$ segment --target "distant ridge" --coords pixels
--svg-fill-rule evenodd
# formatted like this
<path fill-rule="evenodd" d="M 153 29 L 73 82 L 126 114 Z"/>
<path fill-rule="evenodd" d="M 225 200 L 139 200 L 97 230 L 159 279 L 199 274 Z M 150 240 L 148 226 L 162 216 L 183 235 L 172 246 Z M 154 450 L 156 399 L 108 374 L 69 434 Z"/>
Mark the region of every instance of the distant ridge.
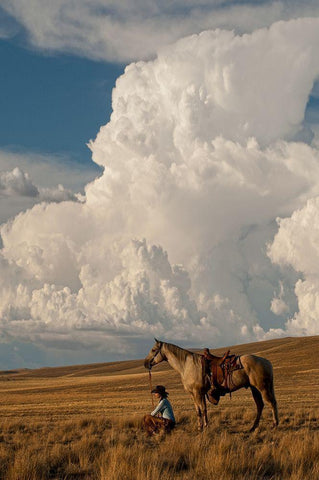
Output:
<path fill-rule="evenodd" d="M 266 357 L 272 362 L 275 368 L 285 368 L 286 363 L 290 368 L 297 368 L 301 364 L 303 369 L 314 369 L 312 357 L 314 353 L 319 352 L 319 336 L 310 336 L 308 337 L 289 337 L 245 344 L 212 349 L 213 353 L 219 355 L 230 349 L 231 353 L 240 354 L 254 354 Z M 45 367 L 37 369 L 27 369 L 23 368 L 19 369 L 0 371 L 0 380 L 21 379 L 26 378 L 70 377 L 105 376 L 138 374 L 145 373 L 145 369 L 143 365 L 143 359 L 131 360 L 81 365 L 56 367 Z M 170 367 L 165 363 L 156 368 L 156 371 L 165 370 Z M 189 348 L 190 350 L 200 352 L 201 350 Z M 203 348 L 209 346 L 203 343 Z M 175 343 L 172 339 L 171 343 Z"/>

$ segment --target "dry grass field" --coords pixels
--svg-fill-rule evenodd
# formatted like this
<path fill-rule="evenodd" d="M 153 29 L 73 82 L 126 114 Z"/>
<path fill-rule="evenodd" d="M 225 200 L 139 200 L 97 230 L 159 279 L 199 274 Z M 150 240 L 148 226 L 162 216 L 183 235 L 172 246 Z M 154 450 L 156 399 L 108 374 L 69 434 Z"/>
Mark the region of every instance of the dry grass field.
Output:
<path fill-rule="evenodd" d="M 166 366 L 153 370 L 153 384 L 166 384 L 176 414 L 178 426 L 169 436 L 147 438 L 140 429 L 140 418 L 152 409 L 147 373 L 139 361 L 132 361 L 82 366 L 0 372 L 0 478 L 8 480 L 90 479 L 103 480 L 204 480 L 319 479 L 319 368 L 318 363 L 319 337 L 289 338 L 232 347 L 232 353 L 254 353 L 272 360 L 275 374 L 275 386 L 279 409 L 280 426 L 272 431 L 270 408 L 266 405 L 259 429 L 252 434 L 247 433 L 255 416 L 255 406 L 250 392 L 245 390 L 223 398 L 218 406 L 209 406 L 210 427 L 203 433 L 197 433 L 195 413 L 190 397 L 183 391 L 179 378 L 173 370 Z M 221 354 L 225 349 L 214 351 Z"/>

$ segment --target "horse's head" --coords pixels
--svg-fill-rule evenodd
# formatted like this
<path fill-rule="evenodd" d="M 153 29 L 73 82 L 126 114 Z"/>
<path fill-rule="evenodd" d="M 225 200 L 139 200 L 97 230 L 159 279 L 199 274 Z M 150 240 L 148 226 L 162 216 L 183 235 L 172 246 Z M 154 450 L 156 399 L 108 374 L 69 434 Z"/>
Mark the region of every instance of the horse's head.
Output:
<path fill-rule="evenodd" d="M 160 340 L 155 339 L 155 343 L 150 351 L 144 361 L 144 364 L 145 368 L 149 369 L 149 370 L 154 366 L 167 359 L 162 351 L 163 342 L 159 341 Z"/>

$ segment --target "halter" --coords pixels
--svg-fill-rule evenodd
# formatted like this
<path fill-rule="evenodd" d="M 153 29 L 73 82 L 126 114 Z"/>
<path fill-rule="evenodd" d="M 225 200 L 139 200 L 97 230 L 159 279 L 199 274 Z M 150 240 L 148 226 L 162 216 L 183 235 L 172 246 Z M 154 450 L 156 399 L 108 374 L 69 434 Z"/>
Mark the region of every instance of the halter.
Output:
<path fill-rule="evenodd" d="M 164 342 L 160 342 L 160 345 L 158 349 L 155 353 L 153 357 L 149 362 L 150 364 L 154 361 L 158 354 L 161 354 L 164 360 L 165 358 L 165 357 L 161 351 L 161 350 L 163 343 Z M 152 367 L 153 366 L 149 367 L 152 368 Z"/>
<path fill-rule="evenodd" d="M 152 383 L 152 379 L 151 372 L 152 366 L 150 366 L 149 369 L 149 378 L 150 392 L 152 392 L 153 388 Z M 152 362 L 156 357 L 159 353 L 161 353 L 163 357 L 163 354 L 161 352 L 161 347 L 162 349 L 163 342 L 160 342 L 160 346 L 158 350 L 150 362 L 150 365 Z M 151 394 L 152 403 L 153 409 L 154 407 L 154 399 L 152 393 Z"/>

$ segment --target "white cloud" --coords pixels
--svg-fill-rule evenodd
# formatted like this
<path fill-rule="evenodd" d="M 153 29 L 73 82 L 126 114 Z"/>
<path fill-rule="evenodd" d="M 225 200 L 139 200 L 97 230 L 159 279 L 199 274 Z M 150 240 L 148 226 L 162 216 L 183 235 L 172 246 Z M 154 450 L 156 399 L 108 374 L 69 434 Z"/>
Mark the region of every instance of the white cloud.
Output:
<path fill-rule="evenodd" d="M 72 202 L 83 201 L 84 196 L 79 193 L 74 193 L 70 190 L 66 189 L 60 184 L 54 187 L 41 187 L 34 184 L 29 174 L 18 167 L 14 167 L 12 171 L 0 171 L 0 223 L 4 222 L 13 217 L 18 213 L 26 210 L 39 202 L 55 202 L 74 201 Z"/>
<path fill-rule="evenodd" d="M 8 39 L 14 36 L 19 30 L 19 28 L 16 21 L 12 17 L 3 10 L 2 10 L 0 5 L 0 39 Z"/>
<path fill-rule="evenodd" d="M 161 2 L 154 0 L 135 0 L 120 2 L 113 0 L 76 0 L 76 8 L 73 2 L 62 0 L 2 0 L 2 8 L 16 19 L 26 30 L 28 39 L 34 47 L 45 50 L 65 51 L 92 58 L 116 61 L 129 61 L 148 58 L 156 53 L 161 46 L 169 44 L 184 36 L 219 27 L 233 29 L 238 33 L 251 32 L 257 28 L 270 25 L 276 21 L 294 18 L 319 15 L 319 7 L 317 3 L 310 0 L 303 2 L 287 0 L 256 2 L 244 2 L 228 1 L 190 0 L 186 2 L 178 0 Z"/>
<path fill-rule="evenodd" d="M 24 172 L 28 174 L 34 184 L 47 188 L 53 187 L 61 183 L 61 178 L 63 178 L 63 183 L 66 188 L 73 191 L 83 191 L 85 185 L 100 174 L 99 168 L 93 162 L 90 164 L 82 164 L 72 161 L 65 155 L 55 155 L 43 153 L 37 153 L 30 151 L 18 151 L 0 150 L 0 171 L 10 171 L 17 167 Z"/>
<path fill-rule="evenodd" d="M 287 332 L 296 335 L 304 335 L 302 334 L 314 335 L 319 333 L 319 324 L 318 320 L 319 308 L 319 298 L 318 294 L 319 280 L 319 196 L 309 200 L 304 207 L 295 211 L 291 217 L 278 220 L 279 226 L 279 230 L 269 250 L 269 255 L 272 261 L 283 267 L 289 265 L 302 274 L 295 286 L 295 292 L 298 302 L 298 311 L 293 318 L 289 319 L 286 326 Z"/>
<path fill-rule="evenodd" d="M 287 304 L 284 300 L 284 293 L 285 295 L 284 287 L 282 282 L 280 282 L 280 290 L 278 294 L 279 295 L 275 295 L 271 302 L 271 311 L 276 315 L 282 315 L 288 312 L 289 308 Z"/>
<path fill-rule="evenodd" d="M 7 195 L 18 195 L 30 197 L 36 197 L 39 195 L 39 191 L 37 187 L 33 184 L 28 174 L 23 172 L 20 168 L 16 167 L 12 171 L 6 172 L 0 172 L 0 194 Z"/>
<path fill-rule="evenodd" d="M 12 196 L 16 195 L 24 197 L 29 197 L 38 198 L 39 201 L 54 202 L 58 202 L 70 200 L 71 201 L 77 201 L 78 199 L 74 193 L 66 189 L 60 184 L 54 188 L 41 188 L 33 184 L 29 174 L 22 171 L 19 167 L 15 167 L 12 171 L 6 172 L 0 172 L 0 195 Z"/>
<path fill-rule="evenodd" d="M 13 217 L 20 212 L 31 207 L 36 203 L 43 202 L 82 201 L 83 197 L 84 187 L 87 183 L 99 175 L 99 168 L 94 164 L 84 166 L 80 164 L 72 162 L 66 157 L 41 154 L 37 154 L 30 152 L 19 152 L 21 153 L 0 150 L 0 224 Z M 62 177 L 64 185 L 60 184 Z"/>
<path fill-rule="evenodd" d="M 319 75 L 319 20 L 303 19 L 282 23 L 240 37 L 226 31 L 206 32 L 188 37 L 161 51 L 154 61 L 131 64 L 118 80 L 113 95 L 113 112 L 110 123 L 102 127 L 91 147 L 94 161 L 105 168 L 103 175 L 87 186 L 85 203 L 66 202 L 37 205 L 1 227 L 3 246 L 0 267 L 8 281 L 3 289 L 1 325 L 3 334 L 48 345 L 97 346 L 113 351 L 118 343 L 112 340 L 127 337 L 131 348 L 140 348 L 141 340 L 155 335 L 195 345 L 218 345 L 262 339 L 291 332 L 285 322 L 287 313 L 284 304 L 293 312 L 293 286 L 296 281 L 296 273 L 281 272 L 267 257 L 267 247 L 276 232 L 275 217 L 289 216 L 311 198 L 319 195 L 319 152 L 316 146 L 293 140 L 302 131 L 305 108 L 314 82 Z M 282 220 L 271 254 L 273 262 L 288 264 L 307 274 L 313 264 L 302 255 L 297 261 L 294 256 L 300 246 L 286 248 L 291 235 L 282 235 L 288 220 Z M 317 328 L 311 320 L 302 327 L 305 333 L 314 332 Z M 282 301 L 280 305 L 272 298 L 282 283 L 282 289 L 275 298 Z M 315 259 L 316 245 L 306 248 Z M 295 294 L 300 297 L 298 282 Z"/>

